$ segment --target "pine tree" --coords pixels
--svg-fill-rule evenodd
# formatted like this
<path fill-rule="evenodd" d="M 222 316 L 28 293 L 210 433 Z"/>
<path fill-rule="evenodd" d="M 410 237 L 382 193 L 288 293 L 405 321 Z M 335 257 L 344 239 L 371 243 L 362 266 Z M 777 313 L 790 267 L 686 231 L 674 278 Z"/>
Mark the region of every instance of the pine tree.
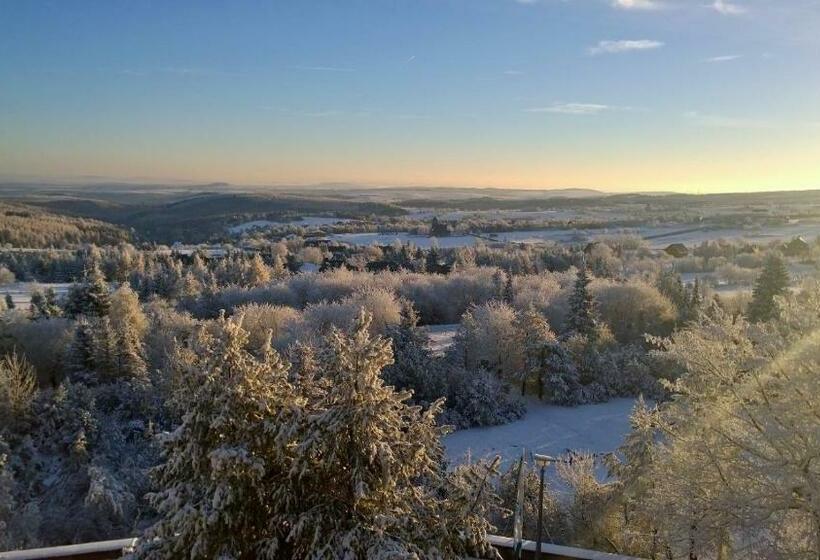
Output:
<path fill-rule="evenodd" d="M 579 371 L 571 355 L 563 345 L 556 340 L 547 344 L 545 349 L 544 364 L 542 370 L 542 377 L 540 381 L 540 386 L 543 393 L 551 403 L 570 406 L 580 403 L 579 392 L 581 388 Z"/>
<path fill-rule="evenodd" d="M 570 330 L 577 333 L 585 336 L 591 340 L 595 338 L 598 324 L 595 301 L 593 296 L 589 290 L 589 286 L 591 279 L 587 272 L 586 267 L 582 266 L 578 270 L 574 288 L 569 300 L 570 308 L 570 313 L 568 322 Z"/>
<path fill-rule="evenodd" d="M 508 274 L 505 285 L 503 295 L 503 301 L 508 304 L 512 305 L 514 301 L 513 274 Z"/>
<path fill-rule="evenodd" d="M 62 310 L 58 300 L 57 294 L 53 287 L 49 287 L 45 292 L 45 307 L 48 317 L 55 317 L 60 315 Z"/>
<path fill-rule="evenodd" d="M 80 315 L 101 317 L 107 314 L 110 306 L 109 287 L 96 261 L 92 261 L 91 265 L 84 270 L 82 281 L 73 285 L 70 289 L 66 299 L 65 310 L 66 315 L 73 317 Z"/>
<path fill-rule="evenodd" d="M 94 341 L 95 335 L 93 326 L 85 316 L 79 316 L 75 323 L 74 335 L 69 346 L 67 354 L 67 364 L 70 371 L 75 372 L 88 372 L 94 369 Z"/>
<path fill-rule="evenodd" d="M 222 318 L 217 325 L 216 339 L 202 329 L 194 334 L 187 349 L 181 349 L 174 362 L 176 373 L 183 381 L 172 397 L 185 411 L 181 425 L 163 440 L 167 460 L 155 470 L 155 479 L 161 490 L 150 498 L 161 518 L 149 531 L 136 553 L 136 557 L 149 559 L 186 558 L 190 559 L 289 557 L 288 535 L 294 529 L 289 514 L 296 508 L 308 508 L 313 505 L 294 493 L 294 483 L 290 480 L 293 455 L 300 452 L 295 445 L 302 419 L 301 403 L 287 379 L 287 365 L 273 352 L 259 359 L 246 350 L 248 335 L 239 322 Z"/>
<path fill-rule="evenodd" d="M 119 377 L 136 380 L 145 380 L 147 376 L 147 368 L 144 356 L 144 350 L 141 338 L 133 323 L 125 323 L 118 333 L 118 342 L 116 352 L 116 372 Z"/>
<path fill-rule="evenodd" d="M 468 500 L 456 500 L 457 489 L 442 478 L 443 453 L 435 418 L 443 403 L 438 401 L 425 411 L 406 405 L 410 393 L 396 391 L 382 382 L 380 371 L 393 360 L 389 341 L 369 335 L 370 316 L 361 313 L 350 336 L 334 330 L 329 341 L 331 351 L 325 374 L 333 381 L 320 407 L 310 418 L 310 431 L 322 437 L 309 437 L 297 458 L 297 468 L 305 489 L 310 492 L 305 498 L 310 507 L 298 512 L 291 535 L 295 557 L 363 558 L 378 555 L 384 557 L 456 557 L 466 555 L 482 545 L 481 530 L 487 528 L 471 509 Z"/>
<path fill-rule="evenodd" d="M 108 378 L 109 380 L 118 376 L 118 364 L 119 342 L 117 334 L 112 325 L 109 317 L 105 316 L 94 319 L 93 328 L 93 370 L 103 379 Z"/>
<path fill-rule="evenodd" d="M 384 368 L 382 375 L 385 383 L 394 387 L 398 390 L 409 390 L 413 392 L 412 402 L 428 404 L 445 395 L 446 391 L 446 381 L 444 373 L 435 361 L 429 347 L 429 340 L 426 333 L 418 325 L 418 315 L 410 302 L 403 302 L 401 325 L 388 329 L 388 335 L 391 340 L 394 359 L 393 363 Z"/>
<path fill-rule="evenodd" d="M 267 284 L 271 281 L 271 272 L 267 265 L 264 262 L 260 254 L 256 253 L 249 262 L 246 274 L 247 276 L 246 281 L 248 286 L 261 286 Z"/>
<path fill-rule="evenodd" d="M 247 351 L 248 335 L 238 320 L 220 319 L 214 327 L 199 330 L 173 362 L 177 377 L 183 380 L 172 399 L 185 410 L 180 427 L 165 438 L 166 462 L 154 471 L 160 490 L 151 499 L 161 518 L 147 533 L 135 555 L 139 558 L 448 558 L 492 554 L 486 540 L 487 523 L 474 508 L 478 488 L 444 475 L 443 452 L 434 418 L 442 403 L 438 402 L 425 412 L 406 404 L 409 393 L 398 393 L 381 381 L 381 369 L 392 361 L 389 341 L 369 335 L 369 316 L 362 314 L 350 335 L 334 330 L 323 353 L 322 377 L 330 381 L 306 392 L 288 380 L 288 367 L 268 345 L 258 358 Z"/>
<path fill-rule="evenodd" d="M 48 313 L 46 299 L 42 292 L 35 287 L 30 294 L 30 316 L 35 320 L 48 317 Z"/>
<path fill-rule="evenodd" d="M 757 322 L 764 322 L 773 318 L 777 313 L 776 298 L 786 294 L 790 281 L 789 273 L 785 263 L 781 258 L 775 255 L 771 255 L 767 258 L 762 271 L 754 287 L 752 300 L 749 306 L 748 315 L 750 321 Z"/>

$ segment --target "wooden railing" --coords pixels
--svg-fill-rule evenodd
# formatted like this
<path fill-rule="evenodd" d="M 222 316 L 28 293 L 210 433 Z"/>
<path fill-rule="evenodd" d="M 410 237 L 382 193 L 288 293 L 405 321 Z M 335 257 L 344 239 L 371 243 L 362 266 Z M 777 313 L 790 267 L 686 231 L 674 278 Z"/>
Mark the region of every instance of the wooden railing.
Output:
<path fill-rule="evenodd" d="M 132 550 L 138 541 L 134 538 L 124 539 L 63 546 L 7 552 L 0 552 L 0 560 L 45 560 L 49 559 L 72 560 L 116 560 L 121 558 Z M 638 560 L 633 557 L 549 544 L 542 544 L 542 560 Z M 490 541 L 504 559 L 513 560 L 513 539 L 506 537 L 491 536 Z M 522 559 L 530 560 L 535 557 L 536 542 L 524 541 L 522 549 Z"/>

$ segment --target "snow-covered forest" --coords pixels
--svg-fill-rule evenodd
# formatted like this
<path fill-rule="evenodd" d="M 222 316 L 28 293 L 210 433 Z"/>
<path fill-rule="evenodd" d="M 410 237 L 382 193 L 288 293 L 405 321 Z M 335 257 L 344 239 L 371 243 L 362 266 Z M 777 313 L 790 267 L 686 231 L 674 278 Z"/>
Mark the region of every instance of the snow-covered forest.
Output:
<path fill-rule="evenodd" d="M 793 269 L 816 270 L 817 243 L 794 256 L 787 246 L 705 242 L 686 255 L 672 256 L 633 236 L 609 236 L 588 244 L 484 245 L 446 249 L 392 245 L 343 248 L 291 236 L 253 248 L 185 252 L 124 244 L 82 247 L 76 250 L 1 251 L 0 284 L 30 287 L 26 306 L 15 297 L 0 298 L 0 550 L 146 535 L 135 555 L 140 558 L 349 557 L 494 557 L 486 534 L 511 535 L 518 461 L 446 452 L 442 436 L 544 417 L 526 410 L 559 409 L 568 420 L 578 405 L 634 400 L 627 434 L 596 450 L 568 443 L 553 463 L 544 504 L 545 536 L 552 542 L 652 558 L 726 557 L 807 558 L 820 555 L 819 421 L 820 287 L 810 273 L 797 278 Z M 530 461 L 524 476 L 525 537 L 534 537 L 538 506 L 538 474 Z M 745 270 L 744 288 L 725 292 L 698 274 L 685 279 L 680 274 L 731 267 Z M 452 342 L 438 347 L 431 343 L 428 328 L 454 324 Z M 535 428 L 509 446 L 539 451 Z M 72 284 L 60 293 L 46 286 L 57 281 Z"/>

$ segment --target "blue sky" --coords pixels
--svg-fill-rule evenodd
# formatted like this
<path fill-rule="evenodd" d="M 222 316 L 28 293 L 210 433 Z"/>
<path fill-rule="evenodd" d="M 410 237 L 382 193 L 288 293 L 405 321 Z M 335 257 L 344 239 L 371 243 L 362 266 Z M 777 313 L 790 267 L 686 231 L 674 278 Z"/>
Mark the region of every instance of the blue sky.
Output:
<path fill-rule="evenodd" d="M 262 184 L 346 181 L 379 184 L 471 185 L 529 187 L 594 187 L 612 190 L 672 189 L 698 192 L 820 187 L 820 0 L 421 0 L 257 2 L 75 1 L 0 0 L 0 175 L 180 179 Z"/>

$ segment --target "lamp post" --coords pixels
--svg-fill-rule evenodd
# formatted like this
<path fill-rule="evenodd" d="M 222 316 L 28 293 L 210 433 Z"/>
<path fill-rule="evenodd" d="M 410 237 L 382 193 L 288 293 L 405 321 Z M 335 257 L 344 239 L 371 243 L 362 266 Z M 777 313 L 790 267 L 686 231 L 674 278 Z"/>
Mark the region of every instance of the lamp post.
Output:
<path fill-rule="evenodd" d="M 545 455 L 534 454 L 533 457 L 536 464 L 540 470 L 539 498 L 537 531 L 535 560 L 541 560 L 542 556 L 542 539 L 543 517 L 543 504 L 544 490 L 545 470 L 548 464 L 555 461 L 553 457 Z"/>

